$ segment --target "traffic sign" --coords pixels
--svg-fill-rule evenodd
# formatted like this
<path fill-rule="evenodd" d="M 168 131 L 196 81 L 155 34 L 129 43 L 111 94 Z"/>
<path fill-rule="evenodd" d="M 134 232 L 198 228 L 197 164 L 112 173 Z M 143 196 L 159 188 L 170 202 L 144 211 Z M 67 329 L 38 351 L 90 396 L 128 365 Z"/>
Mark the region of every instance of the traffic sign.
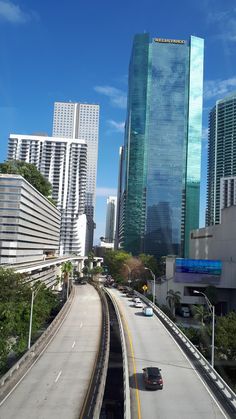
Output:
<path fill-rule="evenodd" d="M 145 291 L 147 291 L 148 287 L 145 285 L 143 285 L 142 289 Z"/>

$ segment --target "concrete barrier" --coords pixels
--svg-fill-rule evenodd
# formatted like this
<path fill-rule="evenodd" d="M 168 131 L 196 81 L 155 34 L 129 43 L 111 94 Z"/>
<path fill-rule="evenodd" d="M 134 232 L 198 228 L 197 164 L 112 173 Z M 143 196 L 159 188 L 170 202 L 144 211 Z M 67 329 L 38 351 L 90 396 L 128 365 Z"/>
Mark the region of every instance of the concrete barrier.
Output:
<path fill-rule="evenodd" d="M 115 299 L 114 299 L 112 295 L 108 290 L 104 288 L 105 292 L 106 291 L 110 298 L 114 306 L 118 321 L 120 333 L 121 343 L 122 348 L 123 368 L 123 373 L 124 395 L 124 418 L 126 419 L 131 419 L 130 398 L 129 375 L 128 365 L 128 361 L 126 345 L 125 337 L 121 318 L 118 306 Z"/>
<path fill-rule="evenodd" d="M 85 399 L 79 416 L 80 419 L 99 419 L 102 405 L 106 381 L 108 366 L 109 359 L 110 341 L 110 325 L 109 312 L 108 308 L 107 301 L 104 294 L 101 290 L 99 286 L 93 282 L 91 285 L 93 285 L 97 291 L 101 299 L 102 307 L 102 317 L 103 321 L 102 323 L 100 343 L 97 355 L 94 366 L 93 372 Z"/>

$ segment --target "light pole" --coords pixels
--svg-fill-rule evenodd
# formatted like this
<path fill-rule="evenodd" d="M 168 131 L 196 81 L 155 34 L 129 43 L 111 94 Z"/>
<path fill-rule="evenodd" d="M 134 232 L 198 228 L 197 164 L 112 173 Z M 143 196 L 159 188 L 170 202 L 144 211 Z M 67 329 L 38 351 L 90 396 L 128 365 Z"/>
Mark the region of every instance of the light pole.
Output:
<path fill-rule="evenodd" d="M 124 262 L 124 267 L 125 265 L 128 269 L 128 283 L 130 284 L 131 283 L 130 274 L 131 274 L 131 270 L 129 266 L 125 263 Z"/>
<path fill-rule="evenodd" d="M 28 350 L 30 349 L 31 345 L 31 340 L 32 328 L 33 312 L 34 299 L 36 296 L 39 289 L 43 283 L 40 283 L 37 289 L 36 290 L 32 290 L 31 301 L 30 318 L 29 330 L 28 343 Z"/>
<path fill-rule="evenodd" d="M 195 294 L 200 294 L 204 296 L 206 303 L 207 301 L 208 308 L 210 312 L 212 315 L 212 340 L 211 357 L 211 365 L 214 369 L 214 351 L 215 333 L 215 306 L 211 303 L 206 295 L 202 292 L 195 290 L 192 292 Z"/>
<path fill-rule="evenodd" d="M 156 280 L 155 275 L 151 269 L 147 267 L 144 267 L 144 269 L 149 271 L 151 273 L 153 280 L 153 304 L 155 304 L 155 278 Z"/>

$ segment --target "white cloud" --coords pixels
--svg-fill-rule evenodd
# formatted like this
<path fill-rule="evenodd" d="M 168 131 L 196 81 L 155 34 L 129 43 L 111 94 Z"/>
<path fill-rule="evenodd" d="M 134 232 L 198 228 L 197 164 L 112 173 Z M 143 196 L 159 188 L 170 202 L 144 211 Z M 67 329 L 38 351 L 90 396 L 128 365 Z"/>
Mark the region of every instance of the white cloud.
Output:
<path fill-rule="evenodd" d="M 217 27 L 217 34 L 214 39 L 222 39 L 223 41 L 227 41 L 236 42 L 236 9 L 235 7 L 220 11 L 219 10 L 213 11 L 215 6 L 215 2 L 207 9 L 211 11 L 207 13 L 207 19 L 210 24 L 213 24 L 216 29 Z"/>
<path fill-rule="evenodd" d="M 124 120 L 123 122 L 117 122 L 113 120 L 109 120 L 107 121 L 110 126 L 112 129 L 112 131 L 117 132 L 123 133 L 124 131 L 125 124 Z"/>
<path fill-rule="evenodd" d="M 222 98 L 228 94 L 233 93 L 236 88 L 236 77 L 235 77 L 224 80 L 219 80 L 221 79 L 213 80 L 209 80 L 205 82 L 204 87 L 204 95 L 207 100 L 214 98 Z"/>
<path fill-rule="evenodd" d="M 33 12 L 27 13 L 22 10 L 19 5 L 15 4 L 11 1 L 7 0 L 0 0 L 0 19 L 7 21 L 11 23 L 18 23 L 22 24 L 27 22 L 33 18 L 38 16 Z"/>
<path fill-rule="evenodd" d="M 97 92 L 109 97 L 111 104 L 116 107 L 124 109 L 126 108 L 126 105 L 127 97 L 125 92 L 121 90 L 111 86 L 95 86 L 94 89 Z"/>
<path fill-rule="evenodd" d="M 116 196 L 117 194 L 117 190 L 114 188 L 102 187 L 98 187 L 96 190 L 96 195 L 97 197 L 101 197 Z"/>

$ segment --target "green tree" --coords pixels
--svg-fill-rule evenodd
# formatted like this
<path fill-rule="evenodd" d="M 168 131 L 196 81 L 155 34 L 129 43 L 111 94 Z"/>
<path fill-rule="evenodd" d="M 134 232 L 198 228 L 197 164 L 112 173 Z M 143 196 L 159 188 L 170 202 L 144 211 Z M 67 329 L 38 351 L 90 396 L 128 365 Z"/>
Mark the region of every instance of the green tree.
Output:
<path fill-rule="evenodd" d="M 69 279 L 71 272 L 72 274 L 73 269 L 73 265 L 71 261 L 67 261 L 62 264 L 61 270 L 64 275 L 63 276 L 63 293 L 67 292 L 67 296 L 68 296 L 69 286 Z"/>
<path fill-rule="evenodd" d="M 124 264 L 129 262 L 128 261 L 131 259 L 132 255 L 122 250 L 117 251 L 108 249 L 105 254 L 104 259 L 104 265 L 108 267 L 108 271 L 109 273 L 114 279 L 119 280 L 122 276 L 122 271 L 124 268 Z"/>
<path fill-rule="evenodd" d="M 194 305 L 193 308 L 194 318 L 200 322 L 202 326 L 205 326 L 205 319 L 206 321 L 209 317 L 209 313 L 205 308 L 203 305 Z"/>
<path fill-rule="evenodd" d="M 20 161 L 16 160 L 10 160 L 0 164 L 0 173 L 5 174 L 18 174 L 22 176 L 34 187 L 43 195 L 48 198 L 51 194 L 51 189 L 52 189 L 51 185 L 47 179 L 38 171 L 35 165 Z"/>
<path fill-rule="evenodd" d="M 4 372 L 7 366 L 7 360 L 10 353 L 20 354 L 26 350 L 28 338 L 32 289 L 26 277 L 20 274 L 16 273 L 11 269 L 7 269 L 0 267 L 0 373 Z M 53 310 L 57 310 L 58 305 L 58 301 L 54 294 L 40 282 L 40 287 L 35 298 L 34 305 L 32 328 L 32 339 L 36 337 L 38 331 L 49 318 Z"/>
<path fill-rule="evenodd" d="M 97 276 L 103 272 L 103 268 L 99 266 L 94 267 L 93 270 L 92 268 L 90 272 L 93 278 Z"/>
<path fill-rule="evenodd" d="M 179 291 L 175 291 L 171 289 L 170 289 L 167 294 L 166 300 L 168 304 L 173 315 L 174 316 L 175 316 L 175 312 L 176 308 L 180 303 L 181 299 L 181 295 Z"/>
<path fill-rule="evenodd" d="M 153 255 L 143 253 L 138 256 L 138 257 L 141 262 L 142 262 L 143 266 L 148 268 L 151 269 L 156 276 L 161 276 L 165 274 L 165 257 L 160 258 L 162 259 L 157 260 Z"/>
<path fill-rule="evenodd" d="M 143 253 L 138 256 L 138 257 L 141 261 L 144 267 L 146 267 L 152 270 L 154 274 L 158 275 L 158 264 L 156 258 L 152 255 L 147 254 Z"/>
<path fill-rule="evenodd" d="M 217 317 L 216 330 L 216 335 L 215 339 L 216 351 L 219 358 L 224 358 L 224 359 L 236 361 L 236 312 L 231 312 L 227 315 L 222 317 Z"/>

